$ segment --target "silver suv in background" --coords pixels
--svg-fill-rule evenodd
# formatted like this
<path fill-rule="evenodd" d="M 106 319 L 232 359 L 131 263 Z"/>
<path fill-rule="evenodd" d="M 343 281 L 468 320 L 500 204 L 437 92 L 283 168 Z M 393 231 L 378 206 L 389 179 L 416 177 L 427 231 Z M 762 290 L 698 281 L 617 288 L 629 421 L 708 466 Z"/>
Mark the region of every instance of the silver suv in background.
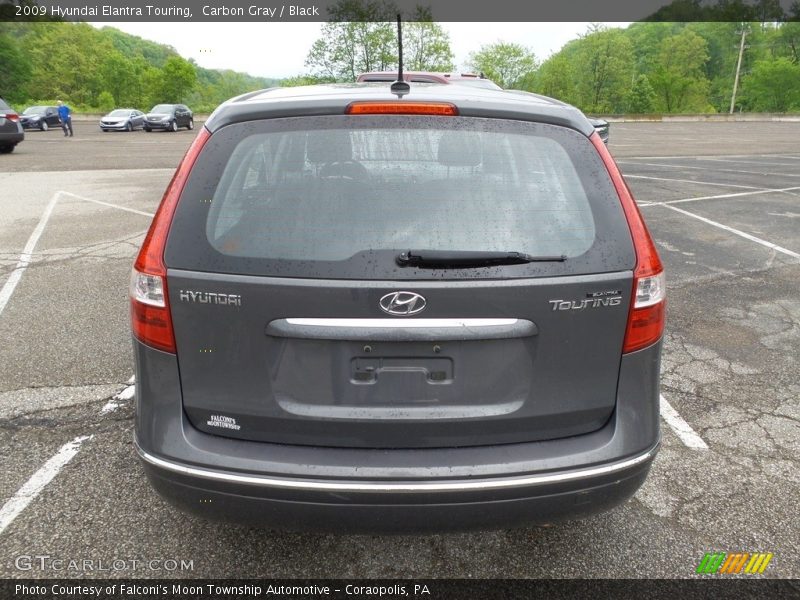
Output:
<path fill-rule="evenodd" d="M 219 106 L 200 131 L 168 187 L 132 270 L 130 290 L 136 376 L 136 446 L 152 485 L 172 503 L 200 515 L 291 529 L 394 532 L 512 527 L 597 513 L 627 500 L 643 482 L 659 445 L 659 369 L 665 313 L 664 270 L 648 230 L 614 160 L 586 117 L 575 108 L 550 99 L 457 85 L 417 86 L 398 98 L 387 86 L 349 84 L 265 90 L 241 96 Z"/>

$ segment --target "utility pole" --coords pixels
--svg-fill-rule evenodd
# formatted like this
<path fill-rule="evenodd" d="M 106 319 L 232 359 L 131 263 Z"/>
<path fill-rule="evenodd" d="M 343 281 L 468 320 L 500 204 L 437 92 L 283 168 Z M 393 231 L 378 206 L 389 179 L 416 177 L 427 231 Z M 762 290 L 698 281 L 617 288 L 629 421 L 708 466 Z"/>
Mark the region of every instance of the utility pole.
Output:
<path fill-rule="evenodd" d="M 745 40 L 747 31 L 746 27 L 743 27 L 736 69 L 735 77 L 732 94 L 729 114 L 734 114 L 735 103 L 739 79 L 743 53 L 745 46 Z"/>

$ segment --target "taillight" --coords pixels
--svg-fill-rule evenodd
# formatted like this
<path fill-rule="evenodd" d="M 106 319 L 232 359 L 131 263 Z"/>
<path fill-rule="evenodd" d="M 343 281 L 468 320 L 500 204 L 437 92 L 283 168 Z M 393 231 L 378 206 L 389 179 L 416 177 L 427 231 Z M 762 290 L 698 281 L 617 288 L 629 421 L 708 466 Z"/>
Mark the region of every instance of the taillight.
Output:
<path fill-rule="evenodd" d="M 634 199 L 615 162 L 597 133 L 592 133 L 590 139 L 603 160 L 618 194 L 631 232 L 636 255 L 636 265 L 634 271 L 633 293 L 623 348 L 625 354 L 645 347 L 659 340 L 663 333 L 665 321 L 666 290 L 663 266 L 652 239 Z"/>
<path fill-rule="evenodd" d="M 449 116 L 459 116 L 458 108 L 451 103 L 437 102 L 389 101 L 359 101 L 350 103 L 346 108 L 345 113 L 353 115 L 362 114 L 395 114 L 418 115 Z"/>
<path fill-rule="evenodd" d="M 210 135 L 207 129 L 202 128 L 185 155 L 166 190 L 134 264 L 130 284 L 131 316 L 132 330 L 134 337 L 146 345 L 171 353 L 176 353 L 175 341 L 170 312 L 166 277 L 167 273 L 163 257 L 167 238 L 177 203 L 196 159 Z"/>
<path fill-rule="evenodd" d="M 5 114 L 0 114 L 0 117 L 3 117 L 10 121 L 15 122 L 19 121 L 19 117 L 18 114 L 14 113 L 9 113 Z"/>

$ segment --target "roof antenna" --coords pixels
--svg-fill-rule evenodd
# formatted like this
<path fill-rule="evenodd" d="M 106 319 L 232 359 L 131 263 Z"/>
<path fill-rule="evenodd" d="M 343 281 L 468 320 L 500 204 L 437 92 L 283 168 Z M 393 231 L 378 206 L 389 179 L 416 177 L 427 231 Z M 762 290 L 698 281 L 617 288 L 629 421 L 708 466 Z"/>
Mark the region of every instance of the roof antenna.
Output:
<path fill-rule="evenodd" d="M 410 85 L 403 79 L 403 56 L 402 35 L 401 16 L 398 12 L 397 17 L 398 45 L 399 54 L 398 75 L 398 80 L 391 84 L 390 89 L 392 93 L 396 94 L 398 98 L 402 98 L 406 94 L 410 92 Z"/>

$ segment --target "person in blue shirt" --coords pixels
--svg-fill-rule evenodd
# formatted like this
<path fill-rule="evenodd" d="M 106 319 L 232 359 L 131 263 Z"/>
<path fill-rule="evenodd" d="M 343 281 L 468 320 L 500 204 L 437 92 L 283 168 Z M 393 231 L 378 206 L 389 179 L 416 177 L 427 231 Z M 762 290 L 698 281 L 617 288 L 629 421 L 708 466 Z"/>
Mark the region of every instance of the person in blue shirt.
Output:
<path fill-rule="evenodd" d="M 58 106 L 58 112 L 62 127 L 65 137 L 68 136 L 73 137 L 73 131 L 71 119 L 71 110 L 68 105 L 62 103 L 59 99 L 57 102 Z"/>

